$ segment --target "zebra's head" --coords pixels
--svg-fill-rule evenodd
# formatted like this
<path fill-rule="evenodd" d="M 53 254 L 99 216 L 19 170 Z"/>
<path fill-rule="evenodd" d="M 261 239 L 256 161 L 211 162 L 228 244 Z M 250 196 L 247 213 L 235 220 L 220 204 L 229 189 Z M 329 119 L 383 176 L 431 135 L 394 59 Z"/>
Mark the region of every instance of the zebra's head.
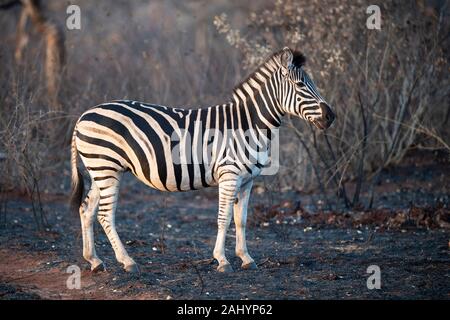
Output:
<path fill-rule="evenodd" d="M 286 47 L 280 52 L 281 74 L 282 89 L 281 102 L 282 107 L 286 113 L 297 116 L 312 123 L 318 128 L 323 130 L 329 128 L 335 119 L 335 115 L 324 99 L 319 93 L 314 83 L 303 68 L 305 61 L 305 57 L 300 53 L 293 52 Z"/>

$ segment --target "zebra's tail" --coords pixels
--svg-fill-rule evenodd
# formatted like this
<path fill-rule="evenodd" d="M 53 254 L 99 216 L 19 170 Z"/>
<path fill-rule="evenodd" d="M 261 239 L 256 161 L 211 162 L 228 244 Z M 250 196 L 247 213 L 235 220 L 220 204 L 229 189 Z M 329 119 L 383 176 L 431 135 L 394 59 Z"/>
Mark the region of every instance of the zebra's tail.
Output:
<path fill-rule="evenodd" d="M 83 177 L 80 172 L 78 168 L 78 152 L 75 143 L 76 131 L 76 127 L 75 127 L 72 138 L 71 147 L 71 169 L 72 173 L 71 184 L 71 192 L 70 205 L 71 211 L 75 214 L 77 214 L 82 201 L 82 199 L 84 192 L 84 182 Z"/>

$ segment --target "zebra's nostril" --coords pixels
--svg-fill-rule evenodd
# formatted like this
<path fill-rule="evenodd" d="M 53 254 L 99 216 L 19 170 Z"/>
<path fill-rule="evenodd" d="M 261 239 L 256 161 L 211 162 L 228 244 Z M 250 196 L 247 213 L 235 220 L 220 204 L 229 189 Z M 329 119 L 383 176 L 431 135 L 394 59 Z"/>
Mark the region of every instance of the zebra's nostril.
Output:
<path fill-rule="evenodd" d="M 335 118 L 334 114 L 330 108 L 326 103 L 321 103 L 320 105 L 322 112 L 323 117 L 323 121 L 326 121 L 328 125 L 331 125 Z"/>

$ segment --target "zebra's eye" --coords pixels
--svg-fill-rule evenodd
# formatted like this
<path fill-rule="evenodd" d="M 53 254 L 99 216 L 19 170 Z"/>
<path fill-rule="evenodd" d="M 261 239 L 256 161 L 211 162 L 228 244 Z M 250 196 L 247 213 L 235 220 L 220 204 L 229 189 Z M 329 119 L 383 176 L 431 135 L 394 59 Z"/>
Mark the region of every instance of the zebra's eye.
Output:
<path fill-rule="evenodd" d="M 305 83 L 301 81 L 297 82 L 296 81 L 296 85 L 300 87 L 301 88 L 302 88 L 306 87 Z"/>

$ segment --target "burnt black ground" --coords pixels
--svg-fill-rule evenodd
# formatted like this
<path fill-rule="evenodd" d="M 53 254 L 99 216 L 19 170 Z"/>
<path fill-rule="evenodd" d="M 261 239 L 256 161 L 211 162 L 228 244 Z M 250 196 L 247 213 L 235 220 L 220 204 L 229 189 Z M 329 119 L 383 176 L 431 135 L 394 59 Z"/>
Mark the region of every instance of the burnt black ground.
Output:
<path fill-rule="evenodd" d="M 272 217 L 266 221 L 256 220 L 255 206 L 267 202 L 268 194 L 255 194 L 252 199 L 247 237 L 249 250 L 259 266 L 257 271 L 244 271 L 240 269 L 240 262 L 234 255 L 234 227 L 230 230 L 227 240 L 227 254 L 236 272 L 224 274 L 215 271 L 216 263 L 211 259 L 216 233 L 216 190 L 208 190 L 174 194 L 155 192 L 136 184 L 128 177 L 122 188 L 117 217 L 118 231 L 130 255 L 140 264 L 141 272 L 139 276 L 125 273 L 116 261 L 110 245 L 99 225 L 96 225 L 96 241 L 98 254 L 106 263 L 107 271 L 94 274 L 89 271 L 87 263 L 83 260 L 79 219 L 69 213 L 64 196 L 56 196 L 45 201 L 44 207 L 49 226 L 46 230 L 37 232 L 29 202 L 23 199 L 9 199 L 0 231 L 0 299 L 270 299 L 450 299 L 450 229 L 428 229 L 421 227 L 409 226 L 392 229 L 371 225 L 347 228 L 330 225 L 311 225 L 297 216 Z M 432 164 L 413 168 L 414 176 L 405 168 L 387 171 L 384 178 L 398 183 L 377 191 L 387 198 L 378 197 L 378 204 L 402 210 L 410 205 L 410 199 L 420 199 L 419 205 L 433 205 L 437 200 L 448 208 L 448 165 Z M 82 270 L 82 288 L 69 290 L 66 285 L 69 265 L 78 265 Z M 366 283 L 369 276 L 366 271 L 371 264 L 381 268 L 381 290 L 369 290 Z M 321 197 L 293 193 L 279 194 L 273 201 L 295 201 Z"/>
<path fill-rule="evenodd" d="M 228 255 L 236 271 L 228 275 L 215 272 L 215 264 L 210 259 L 215 237 L 215 213 L 213 208 L 200 210 L 195 214 L 180 217 L 177 209 L 165 210 L 159 214 L 145 214 L 147 205 L 130 210 L 124 209 L 119 213 L 118 224 L 119 232 L 129 251 L 142 268 L 140 277 L 124 273 L 114 258 L 109 244 L 102 232 L 96 232 L 98 254 L 106 261 L 107 272 L 96 274 L 82 272 L 87 282 L 95 282 L 77 290 L 65 289 L 66 269 L 71 263 L 87 269 L 81 255 L 81 242 L 77 218 L 67 218 L 65 205 L 54 205 L 48 209 L 49 222 L 53 226 L 50 232 L 34 232 L 29 216 L 16 215 L 12 225 L 1 233 L 1 255 L 2 264 L 15 264 L 14 259 L 9 260 L 8 255 L 26 255 L 27 259 L 42 260 L 38 268 L 31 268 L 27 271 L 17 271 L 22 265 L 14 266 L 15 273 L 7 272 L 3 266 L 0 275 L 0 297 L 5 298 L 33 298 L 33 292 L 46 298 L 81 298 L 151 298 L 198 299 L 328 299 L 365 298 L 384 299 L 448 299 L 450 290 L 450 258 L 448 245 L 449 233 L 443 230 L 405 230 L 375 232 L 371 229 L 307 229 L 302 226 L 270 223 L 268 227 L 251 227 L 248 233 L 248 247 L 260 268 L 256 271 L 242 271 L 233 253 L 234 238 L 231 232 L 228 243 Z M 378 290 L 368 290 L 366 268 L 371 265 L 378 265 L 381 269 L 382 288 Z M 45 288 L 46 279 L 41 281 L 40 277 L 60 280 L 55 287 Z M 23 212 L 25 208 L 22 203 L 10 203 L 16 212 Z M 21 288 L 18 294 L 10 289 L 16 285 Z M 35 289 L 26 290 L 30 283 L 34 283 Z M 28 256 L 31 251 L 36 258 Z"/>

